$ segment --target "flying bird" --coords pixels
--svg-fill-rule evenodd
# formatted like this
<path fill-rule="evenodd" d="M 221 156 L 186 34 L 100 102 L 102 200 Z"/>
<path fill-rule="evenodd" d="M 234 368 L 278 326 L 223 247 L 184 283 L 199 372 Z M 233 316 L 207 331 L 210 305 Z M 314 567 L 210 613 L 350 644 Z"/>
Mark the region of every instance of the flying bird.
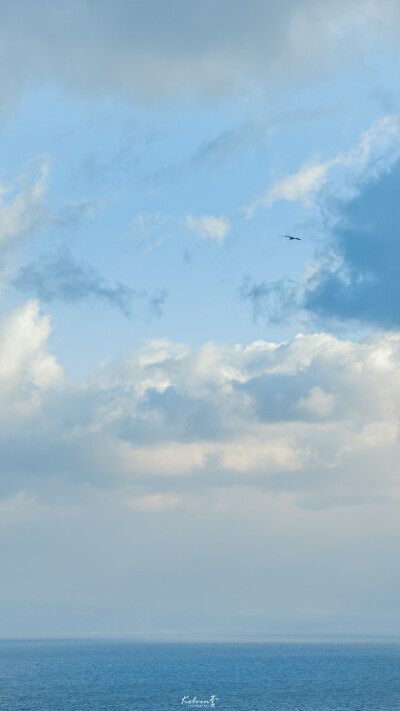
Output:
<path fill-rule="evenodd" d="M 296 240 L 301 241 L 301 238 L 295 237 L 296 236 L 285 235 L 284 237 L 289 239 L 290 240 Z"/>

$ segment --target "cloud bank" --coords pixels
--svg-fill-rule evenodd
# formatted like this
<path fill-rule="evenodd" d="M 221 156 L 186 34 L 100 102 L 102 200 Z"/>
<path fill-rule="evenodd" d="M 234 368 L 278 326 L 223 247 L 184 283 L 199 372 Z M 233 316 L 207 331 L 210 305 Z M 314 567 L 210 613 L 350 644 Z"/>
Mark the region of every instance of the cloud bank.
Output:
<path fill-rule="evenodd" d="M 61 84 L 67 88 L 97 94 L 121 92 L 149 100 L 195 89 L 212 96 L 251 86 L 275 86 L 317 76 L 343 61 L 358 63 L 363 50 L 363 38 L 381 33 L 387 43 L 399 21 L 398 6 L 390 0 L 382 2 L 359 0 L 319 3 L 314 0 L 283 0 L 279 5 L 253 0 L 245 5 L 238 0 L 206 0 L 201 3 L 174 0 L 166 4 L 159 0 L 151 0 L 145 4 L 138 1 L 118 0 L 111 6 L 103 0 L 94 1 L 70 0 L 68 7 L 39 0 L 33 5 L 26 1 L 14 6 L 3 3 L 0 35 L 2 78 L 0 100 L 3 105 L 16 99 L 27 86 L 40 82 Z"/>
<path fill-rule="evenodd" d="M 219 346 L 211 342 L 195 352 L 167 341 L 152 341 L 116 364 L 100 369 L 88 379 L 61 387 L 62 370 L 45 346 L 49 333 L 48 319 L 39 315 L 37 303 L 31 302 L 4 321 L 0 347 L 0 381 L 5 425 L 0 440 L 3 474 L 0 485 L 3 498 L 24 493 L 46 500 L 70 491 L 73 501 L 80 491 L 102 492 L 124 506 L 127 502 L 153 513 L 167 506 L 174 506 L 203 492 L 246 485 L 263 491 L 291 493 L 301 506 L 326 507 L 377 500 L 399 495 L 395 476 L 399 466 L 400 336 L 390 333 L 358 342 L 342 341 L 326 334 L 300 335 L 290 342 L 278 344 L 261 341 L 245 346 Z"/>

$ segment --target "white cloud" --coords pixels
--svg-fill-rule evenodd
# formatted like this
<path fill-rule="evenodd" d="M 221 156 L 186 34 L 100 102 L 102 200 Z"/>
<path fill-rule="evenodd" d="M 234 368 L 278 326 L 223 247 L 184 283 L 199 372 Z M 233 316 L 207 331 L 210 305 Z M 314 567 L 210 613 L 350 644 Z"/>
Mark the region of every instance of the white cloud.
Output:
<path fill-rule="evenodd" d="M 133 445 L 128 442 L 117 441 L 110 442 L 110 454 L 112 459 L 120 469 L 130 475 L 136 475 L 137 473 L 176 476 L 187 474 L 195 469 L 202 469 L 206 462 L 208 448 L 201 444 L 193 443 L 172 442 L 162 446 L 155 445 L 145 448 Z"/>
<path fill-rule="evenodd" d="M 43 156 L 31 164 L 29 172 L 22 176 L 11 185 L 0 186 L 0 251 L 4 253 L 10 246 L 15 246 L 23 238 L 31 237 L 34 232 L 50 219 L 51 212 L 44 198 L 47 189 L 50 166 L 50 156 Z"/>
<path fill-rule="evenodd" d="M 210 240 L 222 245 L 231 227 L 229 219 L 223 215 L 217 216 L 208 214 L 197 216 L 189 214 L 180 219 L 173 216 L 164 214 L 158 212 L 153 214 L 147 213 L 140 213 L 131 221 L 130 230 L 134 238 L 137 245 L 142 251 L 145 254 L 157 248 L 167 239 L 178 232 L 183 228 L 204 240 Z"/>
<path fill-rule="evenodd" d="M 310 391 L 306 398 L 299 398 L 298 406 L 305 411 L 307 411 L 314 416 L 322 419 L 330 416 L 335 406 L 335 396 L 331 393 L 327 393 L 318 386 L 314 386 Z"/>
<path fill-rule="evenodd" d="M 308 161 L 295 173 L 284 177 L 268 188 L 264 196 L 244 208 L 245 213 L 250 219 L 258 208 L 271 208 L 278 200 L 285 200 L 290 202 L 299 201 L 307 205 L 311 204 L 312 200 L 327 184 L 330 191 L 345 198 L 354 196 L 360 184 L 386 170 L 397 161 L 400 155 L 400 119 L 393 115 L 387 115 L 373 123 L 369 129 L 362 133 L 356 146 L 346 153 L 342 153 L 331 159 L 319 162 L 317 158 Z"/>
<path fill-rule="evenodd" d="M 297 173 L 287 176 L 268 189 L 266 197 L 254 205 L 249 211 L 254 211 L 255 206 L 264 206 L 270 209 L 277 200 L 295 201 L 310 202 L 310 196 L 319 191 L 326 182 L 329 169 L 334 165 L 338 163 L 338 159 L 322 162 L 323 163 L 313 162 L 305 164 Z"/>
<path fill-rule="evenodd" d="M 47 343 L 51 330 L 49 318 L 39 314 L 39 303 L 32 301 L 17 309 L 4 319 L 0 325 L 0 415 L 3 433 L 12 429 L 24 426 L 25 418 L 36 416 L 40 409 L 43 393 L 52 386 L 61 384 L 63 377 L 63 370 L 55 358 L 48 350 Z"/>
<path fill-rule="evenodd" d="M 259 428 L 258 437 L 254 437 L 246 441 L 245 439 L 239 444 L 231 443 L 227 446 L 221 446 L 221 455 L 220 466 L 229 470 L 245 473 L 262 470 L 265 474 L 275 473 L 283 470 L 288 471 L 300 470 L 307 461 L 307 452 L 300 449 L 300 446 L 296 445 L 288 432 L 286 437 L 275 436 L 271 428 L 265 427 L 263 436 L 262 428 Z"/>
<path fill-rule="evenodd" d="M 201 238 L 207 240 L 215 241 L 222 245 L 226 236 L 230 229 L 230 221 L 223 215 L 218 216 L 209 215 L 195 216 L 188 214 L 185 219 L 185 224 L 188 229 L 196 234 Z"/>
<path fill-rule="evenodd" d="M 394 475 L 400 465 L 400 448 L 397 441 L 400 394 L 400 335 L 388 334 L 358 342 L 344 341 L 326 334 L 300 335 L 286 344 L 258 342 L 245 347 L 209 344 L 194 352 L 164 340 L 149 343 L 124 360 L 99 370 L 90 378 L 54 391 L 53 386 L 62 383 L 62 369 L 48 351 L 49 320 L 39 315 L 37 305 L 32 303 L 8 317 L 0 339 L 0 378 L 2 430 L 0 449 L 3 464 L 11 475 L 17 465 L 19 486 L 37 496 L 49 495 L 49 476 L 71 490 L 83 487 L 119 492 L 129 485 L 133 499 L 160 495 L 191 497 L 194 492 L 214 487 L 213 481 L 228 489 L 240 480 L 261 489 L 288 490 L 301 500 L 343 501 L 386 496 L 396 488 Z"/>

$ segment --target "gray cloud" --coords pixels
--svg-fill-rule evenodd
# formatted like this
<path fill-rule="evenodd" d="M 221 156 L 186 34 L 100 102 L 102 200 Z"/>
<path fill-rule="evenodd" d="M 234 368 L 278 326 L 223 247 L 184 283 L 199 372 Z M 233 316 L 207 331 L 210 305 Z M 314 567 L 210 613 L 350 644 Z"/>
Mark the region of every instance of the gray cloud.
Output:
<path fill-rule="evenodd" d="M 398 216 L 398 197 L 400 185 L 400 161 L 394 167 L 363 187 L 359 195 L 349 202 L 338 202 L 330 205 L 336 224 L 333 233 L 333 246 L 336 252 L 336 267 L 324 262 L 309 282 L 304 295 L 304 307 L 320 317 L 344 320 L 355 319 L 384 328 L 398 328 L 400 324 L 400 315 L 398 307 L 400 296 L 400 284 L 398 276 L 398 266 L 400 259 L 400 246 Z"/>
<path fill-rule="evenodd" d="M 12 284 L 17 290 L 40 299 L 43 303 L 50 303 L 58 301 L 73 303 L 92 298 L 104 301 L 111 307 L 122 311 L 128 317 L 132 312 L 133 305 L 139 300 L 143 300 L 147 303 L 150 314 L 154 316 L 160 316 L 166 297 L 166 290 L 148 294 L 146 290 L 136 290 L 121 283 L 112 286 L 92 267 L 87 263 L 76 260 L 69 252 L 64 252 L 61 256 L 43 264 L 31 262 L 21 267 L 13 279 Z"/>
<path fill-rule="evenodd" d="M 52 82 L 93 94 L 122 92 L 150 99 L 194 88 L 210 96 L 256 84 L 280 86 L 284 82 L 317 75 L 330 68 L 333 57 L 336 64 L 352 57 L 356 63 L 360 54 L 359 18 L 363 17 L 362 34 L 383 29 L 388 33 L 398 22 L 396 4 L 390 0 L 376 4 L 361 0 L 326 2 L 323 6 L 315 0 L 283 0 L 278 5 L 256 0 L 244 4 L 239 0 L 224 0 L 196 2 L 150 0 L 144 4 L 138 0 L 117 0 L 111 5 L 103 0 L 71 0 L 67 6 L 40 0 L 33 5 L 26 0 L 17 5 L 1 2 L 0 63 L 3 67 L 1 99 L 3 104 L 15 99 L 29 85 L 39 82 Z M 341 51 L 338 57 L 337 38 L 340 32 Z M 357 54 L 353 51 L 357 40 Z"/>

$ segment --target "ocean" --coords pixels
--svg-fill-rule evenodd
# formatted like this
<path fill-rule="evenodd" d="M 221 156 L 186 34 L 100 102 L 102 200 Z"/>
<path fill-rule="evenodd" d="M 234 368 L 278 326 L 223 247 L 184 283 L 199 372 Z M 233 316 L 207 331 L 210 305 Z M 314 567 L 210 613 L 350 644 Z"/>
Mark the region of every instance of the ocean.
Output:
<path fill-rule="evenodd" d="M 136 643 L 125 641 L 0 641 L 0 711 L 126 711 L 136 709 L 146 711 L 184 711 L 213 708 L 218 711 L 400 711 L 400 645 L 383 643 L 370 644 L 336 643 Z"/>

